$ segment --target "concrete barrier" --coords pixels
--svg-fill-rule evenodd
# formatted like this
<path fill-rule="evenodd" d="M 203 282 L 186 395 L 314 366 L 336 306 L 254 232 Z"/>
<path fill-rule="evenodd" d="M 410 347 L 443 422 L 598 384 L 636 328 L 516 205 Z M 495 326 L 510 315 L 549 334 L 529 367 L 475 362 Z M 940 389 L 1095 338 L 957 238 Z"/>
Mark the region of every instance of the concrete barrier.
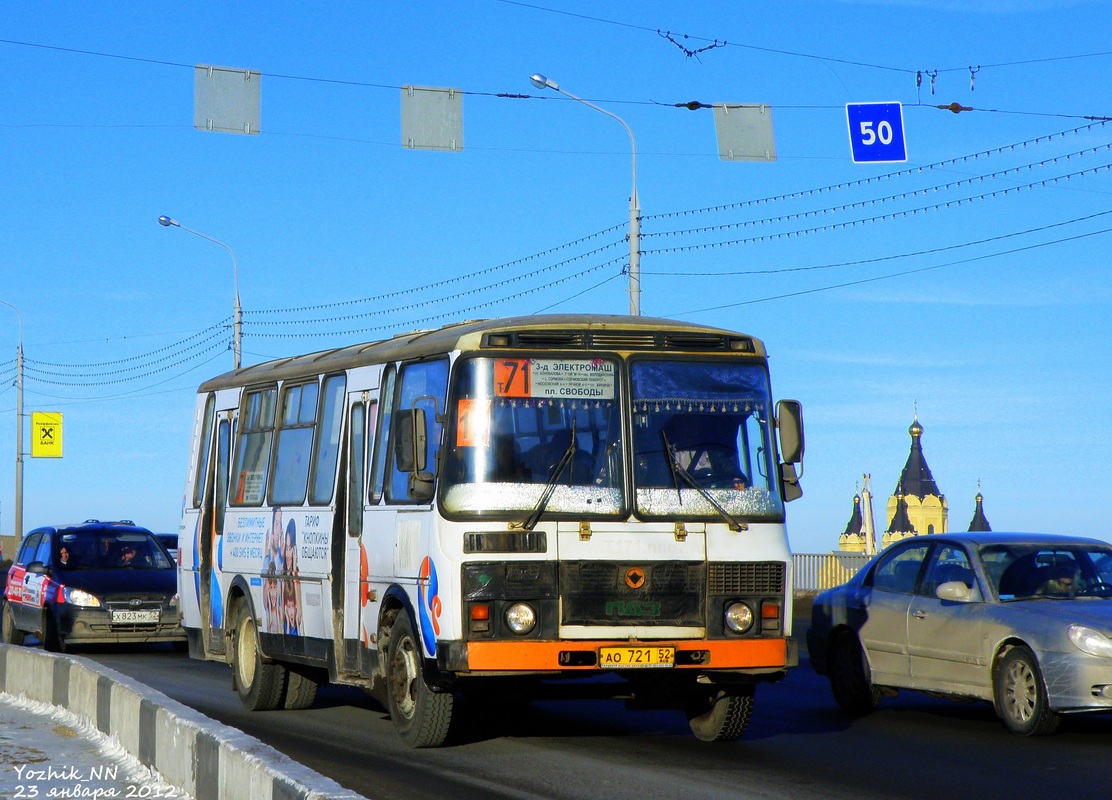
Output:
<path fill-rule="evenodd" d="M 0 691 L 60 707 L 86 719 L 101 732 L 116 739 L 125 750 L 167 782 L 199 800 L 367 800 L 362 795 L 352 792 L 237 729 L 223 725 L 133 679 L 87 659 L 48 653 L 35 649 L 0 644 Z"/>

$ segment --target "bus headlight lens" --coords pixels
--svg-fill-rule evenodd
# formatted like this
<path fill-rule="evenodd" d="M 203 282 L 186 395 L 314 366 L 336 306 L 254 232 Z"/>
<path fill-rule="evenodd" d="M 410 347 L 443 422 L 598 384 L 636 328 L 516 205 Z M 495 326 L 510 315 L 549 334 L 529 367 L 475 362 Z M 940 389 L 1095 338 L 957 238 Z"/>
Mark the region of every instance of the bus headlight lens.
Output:
<path fill-rule="evenodd" d="M 735 633 L 744 633 L 752 627 L 754 616 L 751 608 L 743 602 L 736 602 L 731 604 L 726 608 L 725 615 L 725 623 L 728 630 Z"/>
<path fill-rule="evenodd" d="M 505 621 L 510 630 L 516 634 L 522 635 L 528 633 L 535 627 L 536 621 L 536 612 L 531 606 L 525 603 L 517 603 L 508 608 L 505 614 Z"/>

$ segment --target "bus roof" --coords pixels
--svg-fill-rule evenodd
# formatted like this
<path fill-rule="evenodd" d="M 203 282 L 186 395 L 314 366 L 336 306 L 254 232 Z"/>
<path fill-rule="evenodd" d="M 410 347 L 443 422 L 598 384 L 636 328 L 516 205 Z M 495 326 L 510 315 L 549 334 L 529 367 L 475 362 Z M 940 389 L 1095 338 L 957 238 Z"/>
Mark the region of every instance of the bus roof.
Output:
<path fill-rule="evenodd" d="M 198 391 L 203 393 L 219 389 L 328 373 L 359 366 L 397 361 L 465 349 L 525 349 L 635 351 L 731 352 L 763 358 L 767 355 L 763 343 L 754 337 L 725 329 L 661 318 L 615 315 L 555 314 L 522 316 L 460 322 L 433 329 L 412 331 L 386 339 L 259 363 L 219 375 L 201 384 Z"/>

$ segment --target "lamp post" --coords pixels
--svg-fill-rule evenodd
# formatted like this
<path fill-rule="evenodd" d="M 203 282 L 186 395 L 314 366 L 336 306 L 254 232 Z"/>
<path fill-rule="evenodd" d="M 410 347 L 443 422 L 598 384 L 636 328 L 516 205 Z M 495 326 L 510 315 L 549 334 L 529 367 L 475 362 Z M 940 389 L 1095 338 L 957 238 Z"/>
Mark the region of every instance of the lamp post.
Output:
<path fill-rule="evenodd" d="M 531 84 L 540 89 L 551 89 L 616 120 L 624 127 L 630 139 L 632 158 L 632 186 L 630 200 L 630 218 L 629 241 L 630 246 L 629 275 L 630 315 L 640 316 L 640 271 L 639 266 L 640 212 L 637 192 L 636 145 L 633 133 L 629 125 L 616 115 L 560 88 L 557 83 L 536 72 L 530 78 Z"/>
<path fill-rule="evenodd" d="M 165 227 L 176 227 L 221 246 L 228 252 L 233 261 L 234 279 L 233 347 L 234 359 L 234 368 L 239 369 L 241 365 L 242 310 L 240 302 L 238 275 L 238 265 L 233 251 L 228 245 L 216 239 L 182 225 L 177 221 L 163 214 L 158 219 L 159 224 Z"/>
<path fill-rule="evenodd" d="M 15 493 L 14 531 L 15 538 L 18 542 L 22 537 L 23 517 L 23 372 L 24 365 L 23 344 L 23 317 L 17 307 L 6 301 L 0 299 L 0 303 L 12 309 L 18 315 L 20 327 L 16 366 L 17 407 L 16 412 L 17 429 L 16 434 Z"/>

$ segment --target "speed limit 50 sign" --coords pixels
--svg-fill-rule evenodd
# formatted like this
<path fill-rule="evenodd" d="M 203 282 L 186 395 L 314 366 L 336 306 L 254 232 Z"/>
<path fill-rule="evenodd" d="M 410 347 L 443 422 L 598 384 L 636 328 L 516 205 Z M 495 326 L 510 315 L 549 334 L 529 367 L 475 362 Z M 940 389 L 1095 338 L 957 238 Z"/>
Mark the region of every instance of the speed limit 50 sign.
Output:
<path fill-rule="evenodd" d="M 867 162 L 878 163 L 907 161 L 901 103 L 896 102 L 878 103 L 855 103 L 846 105 L 846 111 L 853 162 L 858 163 Z"/>

